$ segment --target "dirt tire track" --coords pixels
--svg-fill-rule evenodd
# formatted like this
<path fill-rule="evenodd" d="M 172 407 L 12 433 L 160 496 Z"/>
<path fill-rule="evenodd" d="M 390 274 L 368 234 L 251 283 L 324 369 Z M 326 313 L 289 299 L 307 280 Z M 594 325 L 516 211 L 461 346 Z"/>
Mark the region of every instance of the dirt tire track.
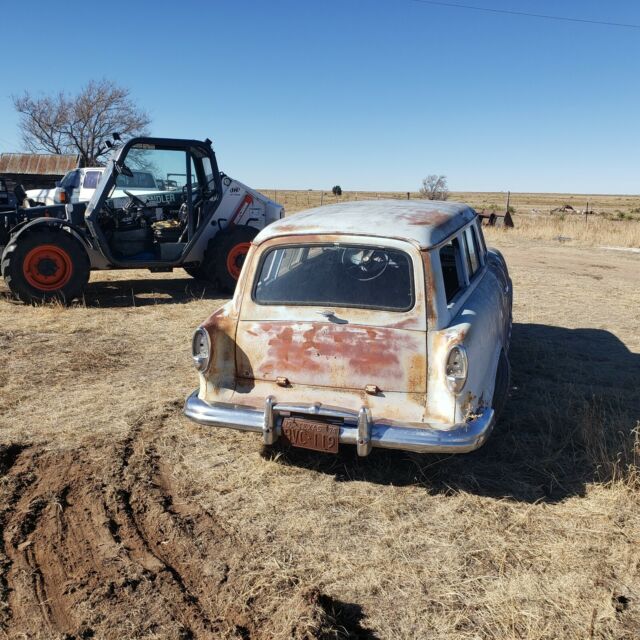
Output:
<path fill-rule="evenodd" d="M 312 585 L 306 585 L 292 575 L 275 582 L 253 547 L 201 508 L 182 499 L 174 489 L 170 467 L 163 462 L 156 445 L 167 418 L 180 410 L 179 401 L 149 411 L 135 421 L 126 440 L 98 448 L 51 451 L 41 447 L 0 449 L 0 469 L 4 474 L 1 486 L 0 594 L 6 606 L 0 609 L 0 632 L 10 637 L 48 638 L 122 637 L 229 638 L 286 638 L 345 637 L 345 621 L 336 616 L 335 604 Z"/>

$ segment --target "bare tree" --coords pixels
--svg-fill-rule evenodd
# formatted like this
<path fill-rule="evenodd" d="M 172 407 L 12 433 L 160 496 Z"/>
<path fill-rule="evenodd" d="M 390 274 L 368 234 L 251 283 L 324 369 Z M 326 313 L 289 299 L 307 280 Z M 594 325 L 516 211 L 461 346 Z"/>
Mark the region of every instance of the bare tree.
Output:
<path fill-rule="evenodd" d="M 420 190 L 421 197 L 431 200 L 447 200 L 449 196 L 449 193 L 446 176 L 433 174 L 428 176 L 422 181 L 423 186 Z"/>
<path fill-rule="evenodd" d="M 137 107 L 131 99 L 129 89 L 117 86 L 112 80 L 90 81 L 76 96 L 61 93 L 36 98 L 26 92 L 21 96 L 12 96 L 14 107 L 21 116 L 19 125 L 25 147 L 32 152 L 64 153 L 79 154 L 82 167 L 99 164 L 108 151 L 103 142 L 114 132 L 120 133 L 123 138 L 146 134 L 150 119 L 147 113 Z"/>

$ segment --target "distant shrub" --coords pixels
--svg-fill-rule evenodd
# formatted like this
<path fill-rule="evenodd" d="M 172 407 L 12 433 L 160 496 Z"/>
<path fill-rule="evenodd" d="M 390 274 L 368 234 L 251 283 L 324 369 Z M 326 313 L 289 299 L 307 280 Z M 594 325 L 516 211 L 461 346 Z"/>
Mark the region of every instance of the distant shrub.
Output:
<path fill-rule="evenodd" d="M 332 189 L 332 191 L 333 195 L 337 197 L 342 195 L 342 190 L 340 186 L 341 185 L 335 185 Z"/>
<path fill-rule="evenodd" d="M 448 184 L 446 176 L 432 174 L 423 179 L 423 185 L 420 191 L 421 197 L 431 200 L 447 200 L 449 196 Z"/>

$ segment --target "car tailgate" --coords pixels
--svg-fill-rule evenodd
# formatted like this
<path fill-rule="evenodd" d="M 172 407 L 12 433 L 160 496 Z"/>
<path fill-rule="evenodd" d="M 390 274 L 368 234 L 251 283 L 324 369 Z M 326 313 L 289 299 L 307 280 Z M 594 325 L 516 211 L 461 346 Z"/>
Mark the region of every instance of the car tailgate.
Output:
<path fill-rule="evenodd" d="M 358 324 L 311 321 L 244 320 L 238 323 L 236 338 L 236 370 L 239 378 L 277 382 L 284 385 L 306 385 L 339 389 L 363 390 L 368 386 L 384 392 L 426 393 L 426 333 L 420 330 Z"/>

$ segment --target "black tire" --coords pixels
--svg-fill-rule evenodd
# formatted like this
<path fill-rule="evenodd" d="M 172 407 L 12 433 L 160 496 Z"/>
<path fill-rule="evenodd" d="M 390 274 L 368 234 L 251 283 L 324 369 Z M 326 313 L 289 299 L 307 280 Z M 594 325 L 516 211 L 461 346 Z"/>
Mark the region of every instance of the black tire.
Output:
<path fill-rule="evenodd" d="M 232 293 L 235 289 L 241 268 L 251 243 L 258 233 L 258 229 L 247 226 L 236 226 L 230 229 L 219 233 L 211 244 L 205 257 L 204 266 L 210 280 L 217 281 L 222 291 Z"/>
<path fill-rule="evenodd" d="M 501 351 L 499 359 L 495 385 L 492 402 L 492 408 L 495 410 L 496 420 L 501 416 L 507 399 L 510 385 L 510 365 L 507 357 L 503 350 Z"/>
<path fill-rule="evenodd" d="M 55 300 L 68 304 L 75 298 L 80 296 L 89 278 L 90 264 L 86 251 L 74 237 L 65 231 L 56 229 L 38 229 L 21 235 L 6 248 L 1 265 L 2 274 L 8 286 L 14 295 L 25 303 L 32 303 Z"/>

